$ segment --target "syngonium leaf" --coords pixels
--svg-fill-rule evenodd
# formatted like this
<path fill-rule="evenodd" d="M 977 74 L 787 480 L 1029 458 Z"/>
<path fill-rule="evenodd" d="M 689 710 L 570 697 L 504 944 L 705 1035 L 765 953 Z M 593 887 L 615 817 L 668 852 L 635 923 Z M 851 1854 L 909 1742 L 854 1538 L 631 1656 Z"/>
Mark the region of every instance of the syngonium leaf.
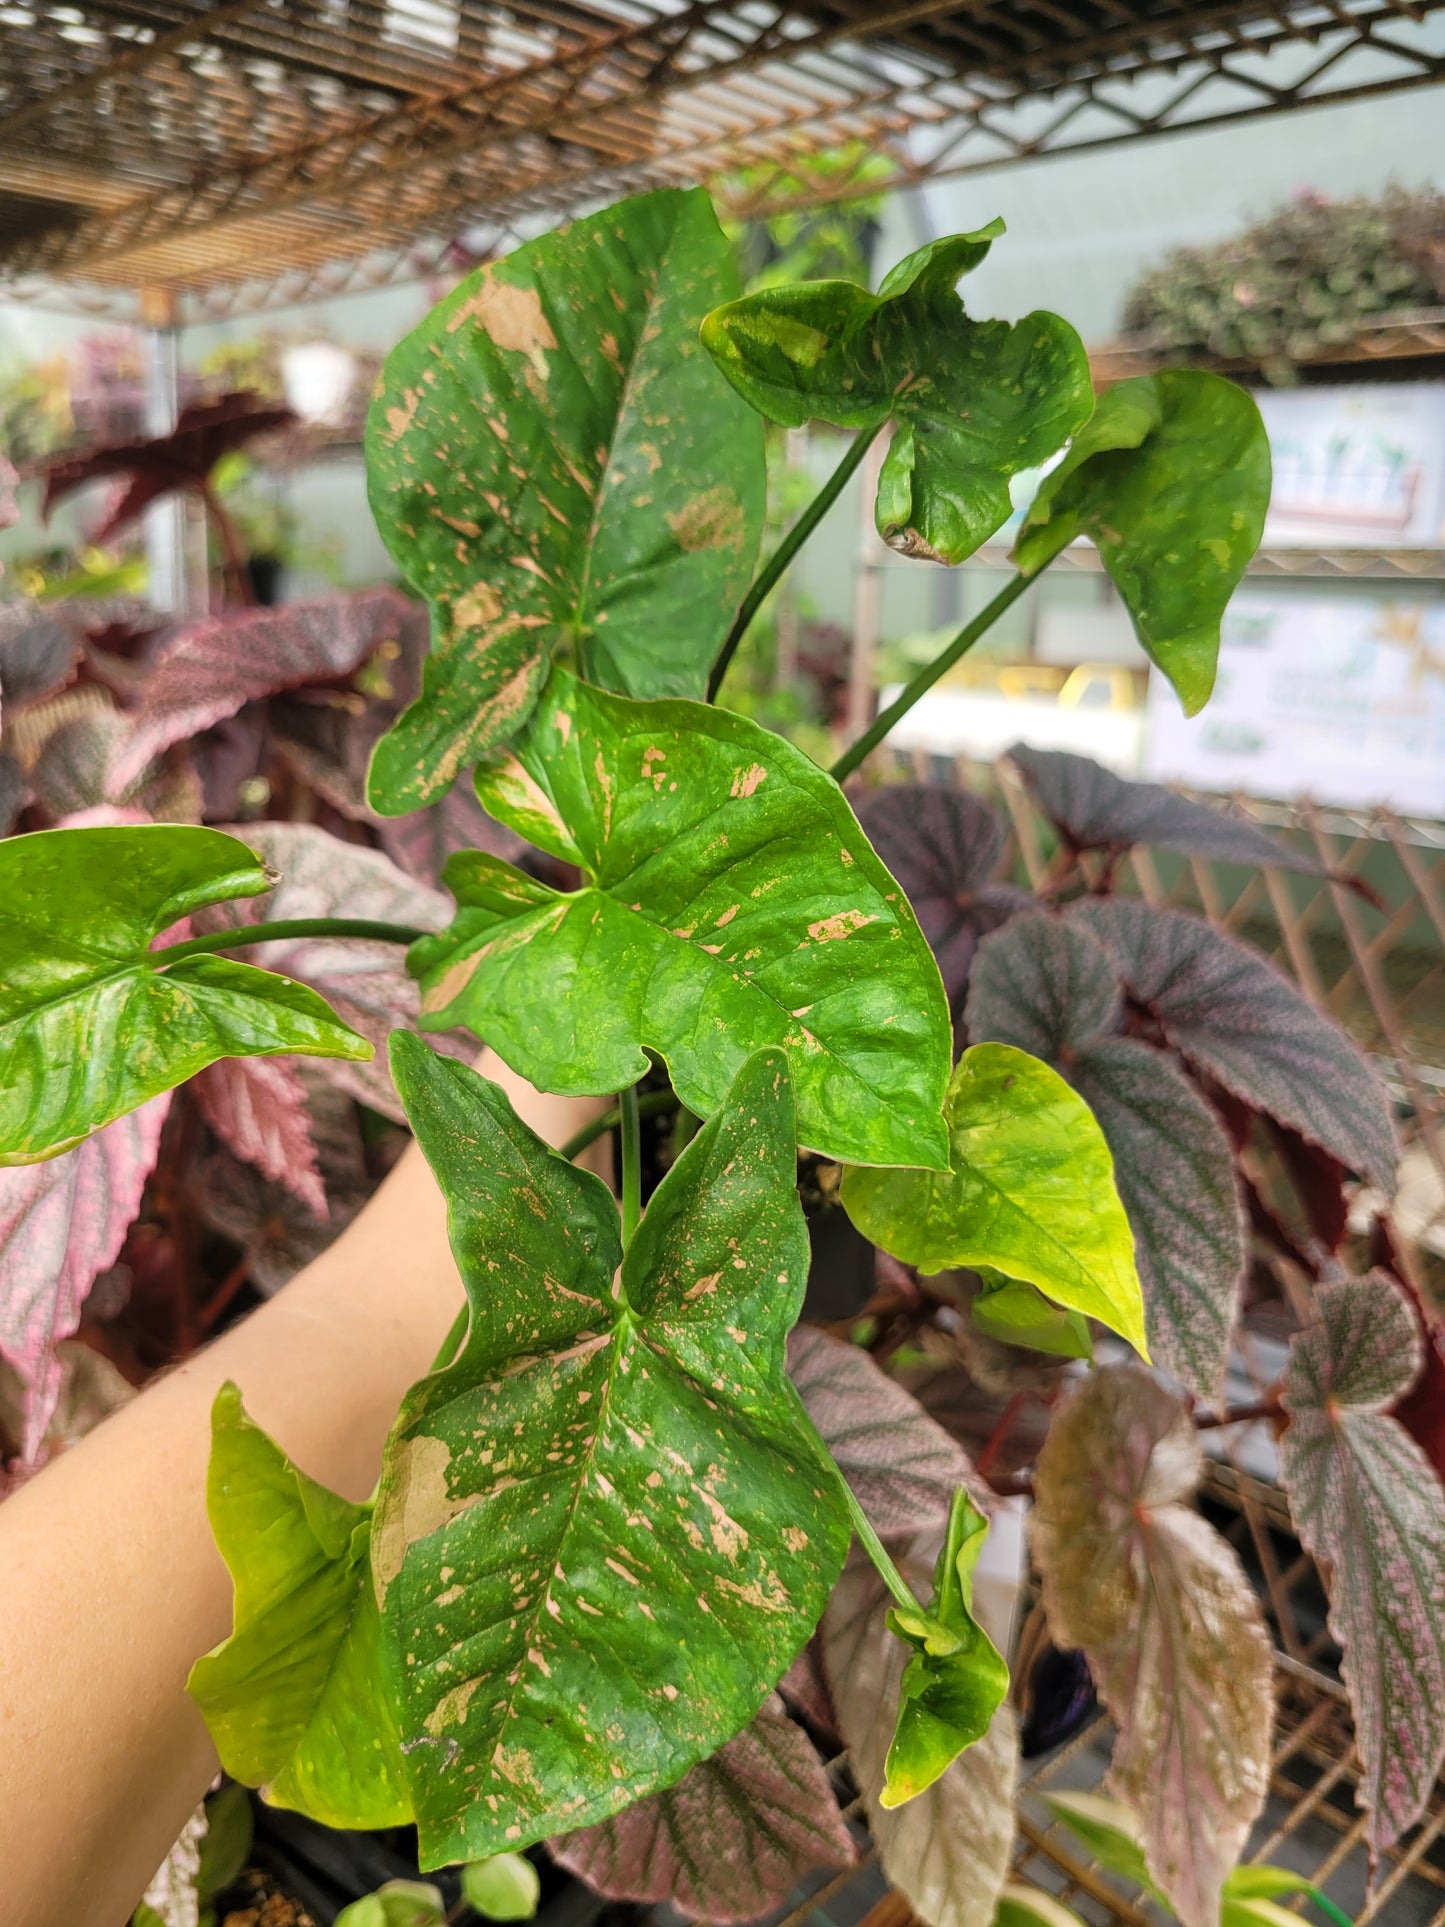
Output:
<path fill-rule="evenodd" d="M 1141 845 L 1206 856 L 1224 861 L 1321 875 L 1324 867 L 1316 858 L 1267 836 L 1251 822 L 1204 803 L 1195 802 L 1159 784 L 1123 779 L 1087 756 L 1017 743 L 1006 752 L 1009 760 L 1021 771 L 1047 816 L 1073 849 L 1119 852 Z"/>
<path fill-rule="evenodd" d="M 752 1922 L 782 1900 L 803 1877 L 820 1866 L 849 1866 L 857 1855 L 825 1770 L 813 1746 L 773 1694 L 750 1725 L 672 1787 L 632 1805 L 602 1824 L 547 1843 L 552 1858 L 604 1897 L 670 1904 L 689 1918 L 714 1923 Z"/>
<path fill-rule="evenodd" d="M 1015 1829 L 1014 1798 L 1018 1754 L 1014 1717 L 1007 1703 L 1000 1705 L 983 1737 L 961 1754 L 931 1786 L 899 1808 L 881 1806 L 886 1760 L 896 1724 L 905 1649 L 888 1629 L 889 1597 L 871 1565 L 852 1560 L 828 1602 L 821 1629 L 826 1676 L 855 1777 L 869 1805 L 868 1823 L 889 1883 L 907 1898 L 916 1915 L 930 1927 L 992 1927 L 995 1904 L 1008 1870 Z M 904 1576 L 917 1586 L 917 1570 L 905 1562 Z"/>
<path fill-rule="evenodd" d="M 247 1785 L 264 1786 L 272 1803 L 300 1810 L 329 1826 L 370 1828 L 399 1824 L 411 1818 L 397 1738 L 381 1684 L 379 1617 L 368 1562 L 373 1508 L 344 1500 L 304 1475 L 245 1413 L 238 1387 L 227 1382 L 214 1399 L 206 1504 L 216 1541 L 235 1587 L 233 1631 L 227 1640 L 193 1665 L 188 1684 L 227 1771 Z"/>
<path fill-rule="evenodd" d="M 742 717 L 685 701 L 637 703 L 594 689 L 559 670 L 522 737 L 478 770 L 477 787 L 487 810 L 546 851 L 583 869 L 584 888 L 564 895 L 485 852 L 454 857 L 445 876 L 460 908 L 450 930 L 413 946 L 409 964 L 422 983 L 423 1028 L 469 1027 L 539 1088 L 576 1094 L 615 1092 L 644 1075 L 647 1048 L 664 1057 L 681 1100 L 701 1116 L 713 1111 L 748 1053 L 775 1044 L 788 1053 L 802 1144 L 828 1155 L 864 1163 L 943 1166 L 947 1155 L 941 1108 L 951 1051 L 940 976 L 903 894 L 873 853 L 837 785 L 797 749 Z"/>
<path fill-rule="evenodd" d="M 486 1918 L 507 1921 L 530 1919 L 536 1914 L 540 1892 L 540 1879 L 535 1865 L 522 1854 L 503 1853 L 466 1865 L 461 1876 L 463 1897 L 470 1906 Z"/>
<path fill-rule="evenodd" d="M 385 1882 L 380 1888 L 345 1907 L 336 1918 L 335 1927 L 445 1927 L 446 1907 L 440 1889 L 428 1882 L 397 1879 Z"/>
<path fill-rule="evenodd" d="M 1023 1048 L 1052 1063 L 1089 1105 L 1112 1152 L 1116 1181 L 1133 1235 L 1151 1351 L 1163 1366 L 1205 1401 L 1219 1399 L 1246 1260 L 1243 1217 L 1228 1139 L 1219 1120 L 1170 1058 L 1147 1043 L 1115 1034 L 1121 1011 L 1119 986 L 1109 953 L 1082 923 L 1035 913 L 1018 918 L 980 945 L 965 1011 L 969 1035 Z"/>
<path fill-rule="evenodd" d="M 979 1268 L 981 1287 L 969 1304 L 969 1313 L 978 1330 L 1001 1343 L 1030 1348 L 1058 1357 L 1086 1359 L 1092 1357 L 1092 1340 L 1088 1324 L 1080 1313 L 1052 1304 L 1036 1287 L 1005 1276 L 986 1267 Z"/>
<path fill-rule="evenodd" d="M 930 243 L 890 269 L 876 296 L 850 281 L 819 281 L 765 289 L 722 307 L 703 324 L 702 341 L 739 393 L 770 419 L 796 428 L 816 419 L 870 433 L 892 418 L 897 426 L 879 478 L 876 520 L 885 542 L 902 553 L 955 564 L 974 552 L 1010 515 L 1009 477 L 1046 460 L 1088 419 L 1093 403 L 1086 353 L 1076 332 L 1059 317 L 1039 311 L 1014 324 L 970 319 L 957 293 L 958 280 L 981 262 L 1004 225 L 998 220 L 983 229 Z"/>
<path fill-rule="evenodd" d="M 953 1266 L 986 1266 L 1034 1286 L 1061 1305 L 1102 1321 L 1147 1355 L 1143 1308 L 1128 1222 L 1118 1196 L 1108 1147 L 1085 1102 L 1054 1070 L 1021 1050 L 988 1042 L 966 1050 L 951 1080 L 945 1110 L 951 1145 L 950 1172 L 848 1170 L 840 1193 L 850 1216 L 863 1234 L 907 1263 L 931 1273 Z"/>
<path fill-rule="evenodd" d="M 519 1122 L 500 1089 L 401 1032 L 392 1041 L 393 1068 L 413 1127 L 448 1199 L 452 1242 L 471 1305 L 471 1329 L 459 1359 L 409 1392 L 385 1452 L 373 1552 L 388 1666 L 425 1865 L 481 1856 L 598 1822 L 672 1782 L 747 1724 L 812 1630 L 845 1554 L 850 1528 L 837 1478 L 785 1379 L 784 1340 L 804 1292 L 808 1240 L 796 1194 L 792 1091 L 782 1052 L 757 1052 L 657 1190 L 624 1258 L 614 1199 L 598 1179 L 559 1159 Z"/>
<path fill-rule="evenodd" d="M 1105 393 L 1062 461 L 1041 481 L 1012 554 L 1022 573 L 1032 576 L 1080 534 L 1089 535 L 1129 611 L 1140 643 L 1177 690 L 1187 715 L 1200 711 L 1214 687 L 1222 615 L 1261 539 L 1271 488 L 1270 448 L 1258 407 L 1247 392 L 1216 374 L 1177 368 L 1120 382 Z"/>
<path fill-rule="evenodd" d="M 441 929 L 451 908 L 443 894 L 406 875 L 383 853 L 340 839 L 314 825 L 260 822 L 234 829 L 281 880 L 263 904 L 229 901 L 205 908 L 194 920 L 197 933 L 214 933 L 266 921 L 346 916 L 424 929 Z M 379 1054 L 364 1061 L 326 1060 L 317 1065 L 322 1075 L 355 1098 L 400 1121 L 402 1113 L 382 1052 L 391 1031 L 417 1023 L 419 995 L 405 967 L 405 952 L 398 944 L 320 937 L 286 939 L 248 947 L 246 955 L 260 965 L 310 987 Z"/>
<path fill-rule="evenodd" d="M 0 841 L 0 1164 L 26 1163 L 55 1155 L 223 1056 L 289 1053 L 354 1058 L 370 1057 L 372 1045 L 339 1021 L 315 991 L 248 964 L 201 953 L 168 964 L 148 948 L 156 935 L 204 906 L 266 891 L 275 880 L 249 848 L 227 835 L 200 827 L 145 825 L 45 831 Z"/>
<path fill-rule="evenodd" d="M 858 818 L 880 858 L 902 886 L 935 955 L 955 1021 L 959 1018 L 972 960 L 981 938 L 1033 903 L 1028 893 L 1013 885 L 992 881 L 1003 849 L 1004 829 L 993 809 L 969 791 L 932 784 L 890 784 L 859 799 Z"/>
<path fill-rule="evenodd" d="M 960 1753 L 984 1737 L 1009 1687 L 1009 1667 L 973 1616 L 972 1578 L 987 1531 L 987 1521 L 962 1487 L 953 1496 L 946 1532 L 935 1569 L 933 1599 L 927 1617 L 895 1607 L 888 1613 L 888 1626 L 911 1651 L 901 1679 L 897 1723 L 886 1758 L 884 1785 L 877 1797 L 882 1808 L 895 1808 L 915 1798 L 938 1780 Z"/>
<path fill-rule="evenodd" d="M 1421 1367 L 1423 1347 L 1416 1319 L 1400 1293 L 1378 1272 L 1367 1279 L 1319 1286 L 1314 1293 L 1318 1322 L 1295 1337 L 1283 1386 L 1290 1422 L 1279 1447 L 1281 1470 L 1302 1544 L 1329 1567 L 1330 1626 L 1343 1651 L 1342 1670 L 1354 1713 L 1356 1741 L 1365 1768 L 1357 1798 L 1367 1811 L 1370 1848 L 1376 1854 L 1397 1841 L 1429 1801 L 1445 1752 L 1445 1497 L 1439 1477 L 1404 1428 L 1387 1410 L 1409 1390 Z"/>
<path fill-rule="evenodd" d="M 1133 1367 L 1096 1368 L 1056 1414 L 1036 1468 L 1033 1542 L 1050 1628 L 1059 1645 L 1083 1649 L 1118 1731 L 1110 1779 L 1113 1790 L 1138 1814 L 1148 1871 L 1186 1927 L 1218 1927 L 1221 1889 L 1263 1805 L 1269 1782 L 1272 1654 L 1256 1598 L 1232 1547 L 1186 1504 L 1199 1478 L 1203 1458 L 1185 1405 L 1153 1377 Z"/>
<path fill-rule="evenodd" d="M 116 1261 L 154 1164 L 171 1097 L 166 1092 L 98 1132 L 71 1151 L 43 1163 L 0 1169 L 0 1352 L 15 1369 L 23 1385 L 20 1457 L 27 1464 L 37 1457 L 64 1385 L 63 1364 L 57 1346 L 77 1330 L 82 1307 L 96 1276 Z"/>
<path fill-rule="evenodd" d="M 1393 1193 L 1399 1151 L 1388 1098 L 1357 1047 L 1336 1025 L 1314 1010 L 1276 967 L 1234 938 L 1187 913 L 1119 899 L 1089 899 L 1076 904 L 1070 913 L 1102 943 L 1130 995 L 1148 1008 L 1178 1051 L 1238 1098 L 1295 1129 L 1387 1194 Z"/>
<path fill-rule="evenodd" d="M 765 484 L 762 423 L 731 394 L 701 350 L 696 330 L 708 310 L 737 291 L 737 268 L 704 190 L 665 190 L 635 198 L 541 237 L 465 279 L 387 359 L 367 427 L 369 493 L 383 540 L 433 612 L 433 643 L 421 696 L 376 748 L 369 782 L 372 805 L 393 815 L 435 800 L 467 765 L 526 723 L 555 650 L 566 645 L 589 678 L 635 696 L 699 695 L 751 570 L 761 530 Z"/>

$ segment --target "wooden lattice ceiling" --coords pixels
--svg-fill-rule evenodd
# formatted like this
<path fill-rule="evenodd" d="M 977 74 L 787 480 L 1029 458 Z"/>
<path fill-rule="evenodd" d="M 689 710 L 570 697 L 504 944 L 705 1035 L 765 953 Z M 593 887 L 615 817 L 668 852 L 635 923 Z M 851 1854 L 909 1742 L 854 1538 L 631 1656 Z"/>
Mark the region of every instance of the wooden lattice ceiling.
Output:
<path fill-rule="evenodd" d="M 900 185 L 1032 156 L 1439 80 L 1445 72 L 1444 0 L 884 0 L 779 5 L 770 0 L 525 0 L 506 6 L 458 0 L 222 0 L 217 4 L 38 6 L 0 1 L 0 288 L 23 294 L 65 286 L 80 303 L 143 289 L 171 296 L 188 316 L 260 305 L 426 270 L 461 230 L 473 249 L 499 246 L 557 217 L 647 186 L 725 176 L 748 164 L 751 205 L 796 194 L 796 183 L 766 167 L 824 147 L 887 155 Z"/>

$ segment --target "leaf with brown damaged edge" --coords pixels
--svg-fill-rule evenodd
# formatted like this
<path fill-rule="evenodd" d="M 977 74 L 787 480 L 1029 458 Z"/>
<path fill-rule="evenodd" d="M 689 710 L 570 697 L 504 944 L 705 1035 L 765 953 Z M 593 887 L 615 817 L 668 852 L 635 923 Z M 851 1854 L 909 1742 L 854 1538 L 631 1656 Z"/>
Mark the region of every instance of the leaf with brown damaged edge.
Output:
<path fill-rule="evenodd" d="M 388 358 L 367 422 L 369 494 L 384 541 L 434 615 L 423 693 L 376 748 L 369 782 L 372 805 L 391 815 L 434 801 L 464 768 L 526 724 L 556 648 L 567 646 L 585 675 L 624 694 L 699 696 L 756 556 L 765 494 L 762 424 L 728 388 L 701 350 L 696 330 L 708 311 L 737 292 L 737 267 L 704 190 L 664 190 L 632 199 L 534 241 L 467 278 Z"/>
<path fill-rule="evenodd" d="M 1016 323 L 972 320 L 957 293 L 959 279 L 982 262 L 1004 225 L 997 220 L 985 228 L 931 242 L 891 268 L 876 294 L 848 281 L 822 281 L 766 288 L 722 307 L 705 321 L 701 338 L 729 380 L 768 419 L 796 428 L 816 419 L 869 432 L 892 418 L 897 425 L 879 473 L 876 525 L 887 544 L 906 555 L 955 564 L 974 552 L 1010 515 L 1009 477 L 1054 455 L 1087 419 L 1094 404 L 1085 350 L 1074 328 L 1057 316 L 1038 310 Z"/>
<path fill-rule="evenodd" d="M 547 1842 L 551 1858 L 607 1898 L 671 1904 L 685 1915 L 725 1927 L 759 1918 L 814 1868 L 850 1866 L 857 1853 L 817 1752 L 773 1694 L 750 1725 L 671 1788 L 636 1803 L 600 1825 Z"/>
<path fill-rule="evenodd" d="M 1373 1856 L 1394 1844 L 1425 1810 L 1445 1758 L 1445 1490 L 1423 1453 L 1388 1410 L 1408 1391 L 1420 1371 L 1422 1352 L 1418 1321 L 1401 1293 L 1380 1273 L 1365 1279 L 1323 1284 L 1314 1293 L 1318 1321 L 1295 1337 L 1285 1375 L 1284 1400 L 1291 1419 L 1280 1445 L 1281 1471 L 1301 1541 L 1327 1567 L 1331 1632 L 1339 1642 L 1364 1772 L 1357 1796 L 1368 1815 L 1368 1838 Z"/>
<path fill-rule="evenodd" d="M 941 1109 L 952 1051 L 940 976 L 902 891 L 874 855 L 838 786 L 801 752 L 742 716 L 682 700 L 639 704 L 596 689 L 559 670 L 518 743 L 478 768 L 477 789 L 490 813 L 551 854 L 584 870 L 584 888 L 565 895 L 480 852 L 453 858 L 446 875 L 459 907 L 449 930 L 413 945 L 408 966 L 422 979 L 424 1028 L 469 1027 L 538 1088 L 575 1094 L 616 1092 L 644 1075 L 649 1049 L 665 1058 L 678 1096 L 699 1116 L 711 1113 L 749 1052 L 774 1044 L 788 1052 L 802 1144 L 827 1155 L 872 1164 L 943 1166 L 947 1153 Z"/>
<path fill-rule="evenodd" d="M 828 1601 L 821 1628 L 825 1672 L 854 1773 L 868 1804 L 868 1823 L 887 1877 L 928 1927 L 991 1927 L 996 1902 L 1008 1870 L 1014 1835 L 1014 1796 L 1018 1754 L 1014 1716 L 1008 1704 L 1000 1705 L 986 1732 L 917 1797 L 894 1809 L 880 1806 L 887 1757 L 896 1726 L 902 1675 L 908 1651 L 888 1630 L 890 1596 L 871 1566 L 855 1557 Z M 903 1574 L 916 1591 L 927 1591 L 927 1562 L 904 1562 Z"/>
<path fill-rule="evenodd" d="M 809 1248 L 796 1190 L 791 1084 L 782 1052 L 760 1051 L 744 1064 L 721 1107 L 673 1164 L 622 1256 L 616 1202 L 601 1181 L 563 1161 L 522 1125 L 498 1088 L 403 1032 L 392 1040 L 393 1067 L 412 1125 L 448 1200 L 450 1236 L 472 1310 L 467 1341 L 457 1361 L 408 1393 L 386 1449 L 372 1549 L 388 1672 L 426 1867 L 525 1846 L 550 1834 L 596 1824 L 675 1781 L 749 1722 L 812 1630 L 846 1552 L 850 1524 L 835 1475 L 785 1380 L 784 1341 L 802 1298 Z"/>
<path fill-rule="evenodd" d="M 1038 1463 L 1032 1538 L 1050 1627 L 1058 1644 L 1083 1650 L 1118 1729 L 1109 1786 L 1140 1817 L 1145 1860 L 1185 1927 L 1218 1927 L 1222 1882 L 1239 1857 L 1268 1792 L 1272 1711 L 1272 1651 L 1256 1597 L 1232 1547 L 1188 1505 L 1203 1466 L 1200 1448 L 1185 1405 L 1157 1381 L 1136 1367 L 1096 1368 L 1056 1413 Z"/>

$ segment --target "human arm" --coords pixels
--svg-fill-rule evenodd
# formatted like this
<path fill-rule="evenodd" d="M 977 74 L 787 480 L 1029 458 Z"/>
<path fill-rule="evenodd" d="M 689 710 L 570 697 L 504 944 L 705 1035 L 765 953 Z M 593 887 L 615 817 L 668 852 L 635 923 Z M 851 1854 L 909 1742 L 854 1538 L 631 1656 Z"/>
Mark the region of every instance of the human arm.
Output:
<path fill-rule="evenodd" d="M 363 1499 L 374 1487 L 385 1437 L 406 1386 L 426 1371 L 463 1298 L 447 1241 L 444 1204 L 420 1153 L 412 1146 L 351 1226 L 280 1295 L 144 1393 L 0 1506 L 0 1852 L 9 1927 L 121 1927 L 217 1770 L 216 1753 L 184 1685 L 191 1663 L 231 1630 L 231 1586 L 210 1534 L 204 1503 L 212 1400 L 227 1378 L 239 1384 L 249 1413 L 307 1473 L 351 1498 Z M 490 1057 L 478 1067 L 505 1088 L 526 1122 L 558 1144 L 606 1103 L 541 1096 Z"/>

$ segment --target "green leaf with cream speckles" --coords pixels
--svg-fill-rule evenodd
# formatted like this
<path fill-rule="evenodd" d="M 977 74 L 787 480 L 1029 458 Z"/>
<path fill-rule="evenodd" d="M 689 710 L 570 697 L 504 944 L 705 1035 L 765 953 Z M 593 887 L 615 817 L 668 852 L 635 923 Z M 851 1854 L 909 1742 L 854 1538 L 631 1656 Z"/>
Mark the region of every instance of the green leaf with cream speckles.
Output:
<path fill-rule="evenodd" d="M 848 1213 L 863 1234 L 899 1258 L 930 1273 L 954 1266 L 985 1267 L 1034 1286 L 1059 1305 L 1105 1323 L 1145 1353 L 1143 1307 L 1130 1230 L 1117 1190 L 1108 1145 L 1085 1101 L 1049 1066 L 1013 1046 L 983 1042 L 964 1052 L 950 1085 L 946 1111 L 953 1147 L 950 1172 L 849 1170 L 840 1194 Z"/>
<path fill-rule="evenodd" d="M 1123 381 L 1106 392 L 1064 459 L 1041 483 L 1013 552 L 1020 570 L 1032 576 L 1080 534 L 1090 537 L 1129 611 L 1142 647 L 1173 684 L 1188 715 L 1202 709 L 1214 686 L 1222 614 L 1261 538 L 1272 485 L 1269 444 L 1257 405 L 1246 391 L 1210 372 L 1178 369 Z"/>
<path fill-rule="evenodd" d="M 184 825 L 150 824 L 47 830 L 0 841 L 0 1166 L 50 1158 L 221 1058 L 296 1053 L 360 1060 L 372 1056 L 372 1045 L 339 1020 L 317 992 L 277 973 L 209 953 L 169 960 L 149 948 L 156 936 L 203 907 L 263 893 L 277 880 L 247 845 L 215 830 Z"/>
<path fill-rule="evenodd" d="M 1093 403 L 1086 353 L 1073 327 L 1055 315 L 1035 311 L 1016 324 L 970 319 L 956 291 L 959 279 L 982 261 L 1003 225 L 999 223 L 931 243 L 892 268 L 876 296 L 848 281 L 824 281 L 769 288 L 731 303 L 706 319 L 702 340 L 732 384 L 764 415 L 793 427 L 816 419 L 869 432 L 892 418 L 897 426 L 880 474 L 875 518 L 882 537 L 900 553 L 956 563 L 975 551 L 1010 515 L 1009 477 L 1052 456 L 1088 417 Z"/>
<path fill-rule="evenodd" d="M 368 785 L 373 807 L 393 815 L 433 802 L 464 768 L 525 723 L 558 646 L 567 646 L 590 679 L 635 696 L 699 695 L 752 567 L 762 526 L 764 487 L 763 425 L 718 376 L 697 339 L 704 314 L 737 292 L 737 269 L 704 190 L 646 194 L 544 236 L 467 277 L 388 358 L 367 422 L 369 496 L 384 540 L 408 580 L 431 604 L 434 634 L 421 696 L 376 748 Z"/>
<path fill-rule="evenodd" d="M 837 785 L 798 750 L 741 716 L 678 700 L 641 704 L 603 693 L 559 670 L 518 743 L 478 770 L 477 789 L 490 814 L 585 872 L 582 890 L 562 895 L 488 854 L 467 851 L 451 859 L 444 878 L 460 906 L 451 929 L 414 945 L 408 961 L 422 982 L 423 1027 L 468 1026 L 540 1089 L 578 1094 L 617 1091 L 645 1074 L 644 1046 L 663 1055 L 683 1103 L 708 1116 L 750 1051 L 779 1044 L 789 1056 L 802 1142 L 811 1149 L 862 1163 L 945 1167 L 947 1151 L 941 1110 L 952 1048 L 940 975 L 904 895 L 877 859 Z"/>
<path fill-rule="evenodd" d="M 247 1785 L 265 1785 L 271 1803 L 297 1809 L 331 1827 L 372 1828 L 401 1824 L 411 1818 L 394 1727 L 380 1690 L 379 1619 L 368 1565 L 372 1506 L 348 1502 L 307 1477 L 245 1413 L 239 1389 L 229 1382 L 216 1394 L 206 1501 L 216 1540 L 235 1583 L 234 1630 L 226 1641 L 195 1663 L 188 1683 L 228 1772 Z"/>
<path fill-rule="evenodd" d="M 392 1038 L 393 1071 L 412 1125 L 448 1199 L 451 1239 L 471 1305 L 470 1333 L 459 1359 L 409 1392 L 386 1449 L 372 1548 L 389 1673 L 426 1866 L 488 1855 L 595 1823 L 678 1779 L 751 1720 L 816 1623 L 846 1553 L 850 1527 L 836 1477 L 786 1381 L 784 1344 L 801 1302 L 809 1247 L 795 1187 L 793 1100 L 785 1055 L 766 1050 L 746 1061 L 721 1107 L 662 1181 L 624 1258 L 615 1201 L 600 1181 L 549 1151 L 518 1119 L 498 1088 L 404 1032 Z"/>

